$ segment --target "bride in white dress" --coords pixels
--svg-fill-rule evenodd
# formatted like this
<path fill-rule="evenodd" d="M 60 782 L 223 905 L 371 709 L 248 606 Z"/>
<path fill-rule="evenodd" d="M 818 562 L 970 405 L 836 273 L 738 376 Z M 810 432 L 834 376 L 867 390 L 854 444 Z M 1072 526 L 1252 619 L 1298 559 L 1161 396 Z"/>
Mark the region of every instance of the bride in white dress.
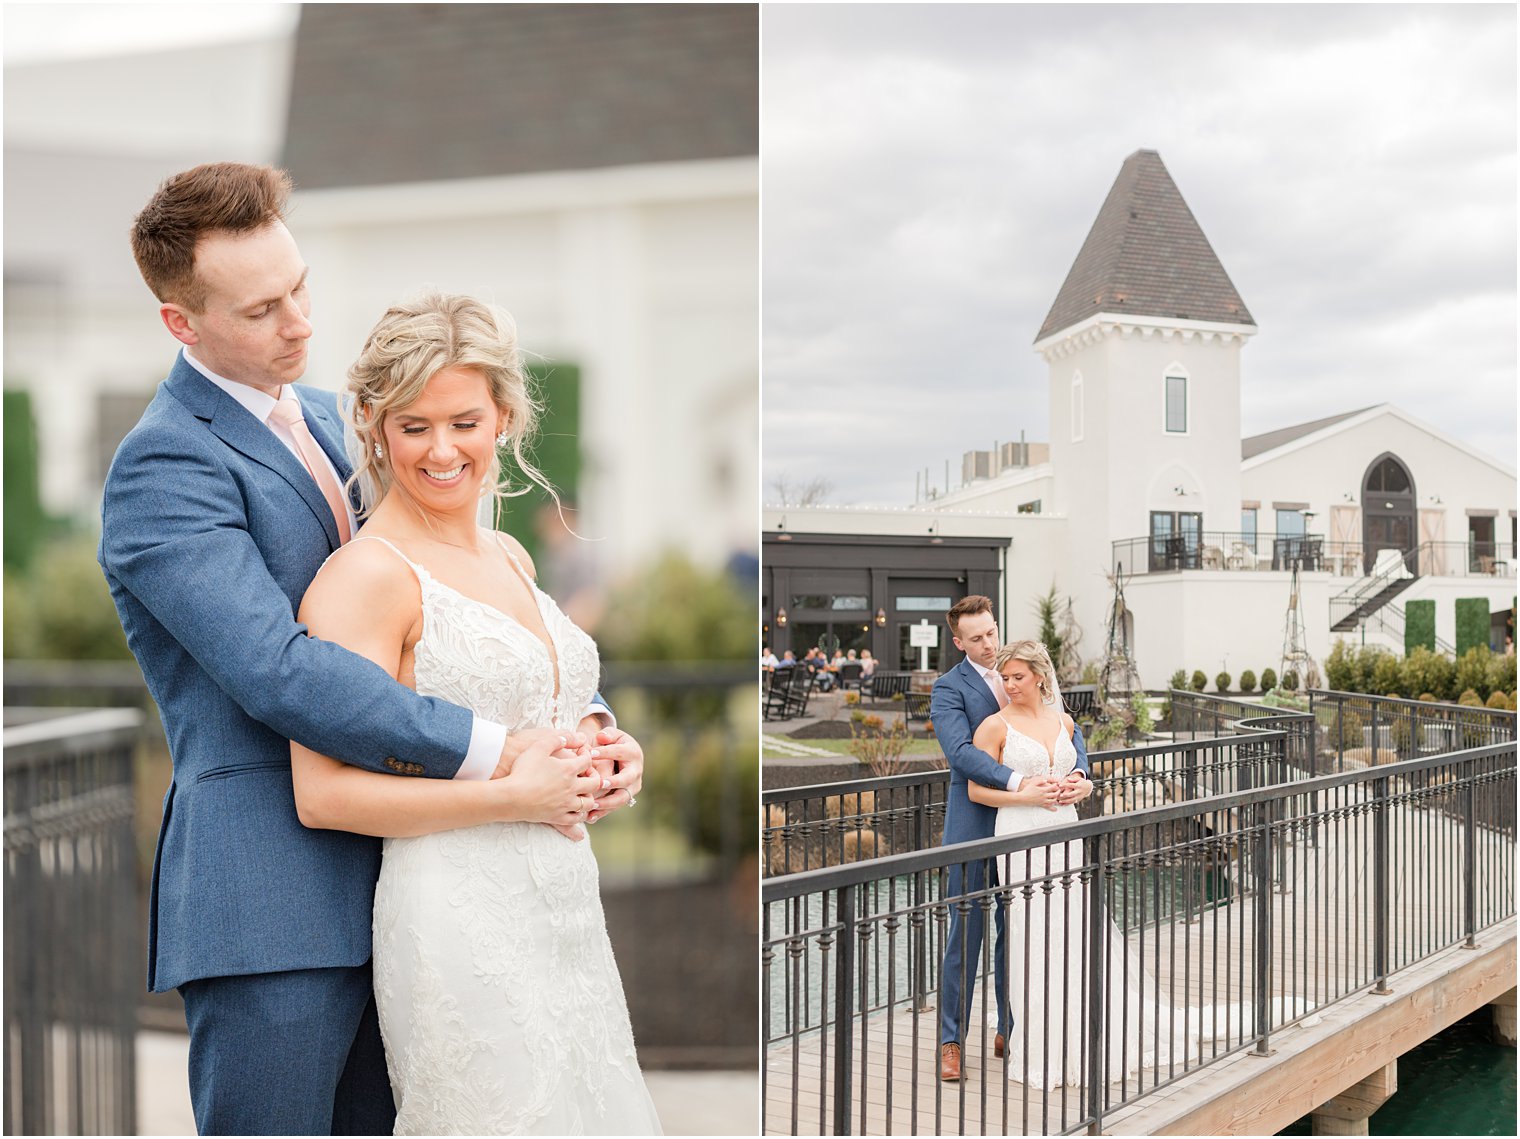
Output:
<path fill-rule="evenodd" d="M 1083 864 L 1083 843 L 1058 841 L 1013 855 L 1006 880 L 1015 887 L 1006 919 L 1012 1025 L 1007 1042 L 1007 1078 L 1038 1089 L 1080 1084 L 1086 1057 L 1083 1016 L 1086 1009 L 1084 955 L 1089 893 L 1076 874 Z M 1076 763 L 1071 717 L 1062 712 L 1054 670 L 1043 643 L 1022 640 L 1002 647 L 995 661 L 1009 704 L 978 726 L 973 743 L 1023 776 L 1015 793 L 971 785 L 971 799 L 998 808 L 995 836 L 1077 823 L 1076 803 L 1092 792 L 1089 780 L 1072 774 Z M 1163 1000 L 1156 1016 L 1156 984 L 1138 965 L 1111 919 L 1104 919 L 1108 943 L 1104 1029 L 1108 1043 L 1105 1078 L 1112 1083 L 1143 1068 L 1163 1067 L 1197 1055 L 1197 1010 L 1173 1009 Z"/>
<path fill-rule="evenodd" d="M 660 1125 L 639 1069 L 623 991 L 604 926 L 596 863 L 582 824 L 632 799 L 636 786 L 608 794 L 607 766 L 579 734 L 600 675 L 596 645 L 534 584 L 532 564 L 517 541 L 476 524 L 482 495 L 501 494 L 498 448 L 510 445 L 519 468 L 542 484 L 520 449 L 534 419 L 509 316 L 470 298 L 433 296 L 387 311 L 349 372 L 353 431 L 364 451 L 356 469 L 366 509 L 361 533 L 328 560 L 303 600 L 299 617 L 313 632 L 366 656 L 416 690 L 466 707 L 527 743 L 504 778 L 449 781 L 388 776 L 347 766 L 292 744 L 294 786 L 303 823 L 386 838 L 374 906 L 373 951 L 375 992 L 400 1134 L 658 1134 Z"/>

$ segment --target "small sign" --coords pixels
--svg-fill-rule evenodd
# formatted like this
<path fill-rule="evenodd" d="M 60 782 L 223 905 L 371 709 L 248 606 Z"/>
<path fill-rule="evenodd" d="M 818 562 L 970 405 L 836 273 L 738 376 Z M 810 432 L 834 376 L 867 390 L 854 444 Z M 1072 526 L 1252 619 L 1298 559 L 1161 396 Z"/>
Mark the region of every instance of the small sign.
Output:
<path fill-rule="evenodd" d="M 909 627 L 910 637 L 910 648 L 934 648 L 939 646 L 939 626 L 923 623 Z"/>

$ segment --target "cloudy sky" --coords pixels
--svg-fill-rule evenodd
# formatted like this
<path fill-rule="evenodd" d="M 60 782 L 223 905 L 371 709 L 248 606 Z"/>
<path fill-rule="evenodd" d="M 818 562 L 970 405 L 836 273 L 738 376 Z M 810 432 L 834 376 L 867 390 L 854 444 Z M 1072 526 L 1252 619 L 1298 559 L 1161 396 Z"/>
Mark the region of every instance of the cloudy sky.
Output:
<path fill-rule="evenodd" d="M 1242 354 L 1242 430 L 1246 435 L 1386 401 L 1513 466 L 1516 444 L 1516 12 L 1509 6 L 1168 6 L 1162 5 L 766 6 L 763 15 L 764 478 L 768 503 L 778 475 L 797 485 L 820 475 L 831 483 L 830 503 L 910 503 L 917 471 L 958 484 L 961 453 L 1017 438 L 1048 439 L 1047 367 L 1030 346 L 1126 156 L 1140 148 L 1157 149 L 1261 329 Z"/>

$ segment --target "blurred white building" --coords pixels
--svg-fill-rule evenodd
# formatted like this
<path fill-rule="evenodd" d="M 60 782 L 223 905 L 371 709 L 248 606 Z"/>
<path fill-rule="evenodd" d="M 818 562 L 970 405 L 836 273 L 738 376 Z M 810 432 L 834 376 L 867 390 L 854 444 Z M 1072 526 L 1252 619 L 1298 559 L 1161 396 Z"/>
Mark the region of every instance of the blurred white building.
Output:
<path fill-rule="evenodd" d="M 126 236 L 132 218 L 166 175 L 207 160 L 269 161 L 290 169 L 297 187 L 289 222 L 311 269 L 314 333 L 306 382 L 334 388 L 384 307 L 427 285 L 486 297 L 514 313 L 525 349 L 579 376 L 577 432 L 582 446 L 579 525 L 612 571 L 634 567 L 669 546 L 714 565 L 735 549 L 754 550 L 758 452 L 758 16 L 749 6 L 305 5 L 292 31 L 236 44 L 7 68 L 5 84 L 5 385 L 30 390 L 38 422 L 44 506 L 55 514 L 93 515 L 110 455 L 166 373 L 175 349 L 133 264 Z"/>
<path fill-rule="evenodd" d="M 1492 612 L 1511 608 L 1515 586 L 1515 470 L 1385 403 L 1241 439 L 1241 352 L 1258 328 L 1157 153 L 1143 149 L 1127 158 L 1034 343 L 1049 368 L 1051 418 L 1048 459 L 1032 443 L 967 455 L 965 486 L 896 511 L 780 508 L 765 511 L 763 591 L 772 649 L 801 648 L 784 628 L 814 631 L 823 622 L 850 647 L 867 647 L 895 667 L 910 667 L 920 655 L 909 647 L 909 625 L 941 617 L 952 600 L 979 591 L 993 596 L 1009 638 L 1033 633 L 1032 600 L 1052 587 L 1072 600 L 1087 660 L 1105 653 L 1114 572 L 1123 567 L 1126 615 L 1119 630 L 1149 687 L 1160 687 L 1175 669 L 1240 672 L 1280 666 L 1295 563 L 1299 567 L 1304 649 L 1321 662 L 1338 634 L 1403 650 L 1406 602 L 1433 600 L 1438 648 L 1455 644 L 1455 600 L 1484 597 Z M 947 650 L 931 668 L 957 659 Z"/>

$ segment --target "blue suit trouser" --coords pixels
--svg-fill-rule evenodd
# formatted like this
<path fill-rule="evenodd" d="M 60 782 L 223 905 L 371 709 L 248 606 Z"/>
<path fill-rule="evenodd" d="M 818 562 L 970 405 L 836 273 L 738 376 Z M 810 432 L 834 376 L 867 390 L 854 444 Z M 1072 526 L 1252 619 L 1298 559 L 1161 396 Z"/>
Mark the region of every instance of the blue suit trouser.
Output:
<path fill-rule="evenodd" d="M 958 899 L 963 893 L 980 891 L 984 888 L 990 867 L 992 885 L 997 885 L 996 865 L 986 860 L 976 860 L 965 864 L 954 864 L 948 868 L 946 894 L 950 910 L 946 949 L 942 965 L 940 996 L 941 1043 L 963 1042 L 971 1019 L 976 978 L 981 969 L 985 919 L 980 898 L 969 899 L 970 911 L 962 916 Z M 993 961 L 998 1031 L 1006 1035 L 1009 1029 L 1007 989 L 1007 959 L 1003 908 L 994 906 L 995 935 Z"/>
<path fill-rule="evenodd" d="M 197 1129 L 201 1135 L 391 1135 L 395 1113 L 372 990 L 371 966 L 363 966 L 304 970 L 196 980 L 180 986 L 190 1033 L 190 1088 Z"/>

